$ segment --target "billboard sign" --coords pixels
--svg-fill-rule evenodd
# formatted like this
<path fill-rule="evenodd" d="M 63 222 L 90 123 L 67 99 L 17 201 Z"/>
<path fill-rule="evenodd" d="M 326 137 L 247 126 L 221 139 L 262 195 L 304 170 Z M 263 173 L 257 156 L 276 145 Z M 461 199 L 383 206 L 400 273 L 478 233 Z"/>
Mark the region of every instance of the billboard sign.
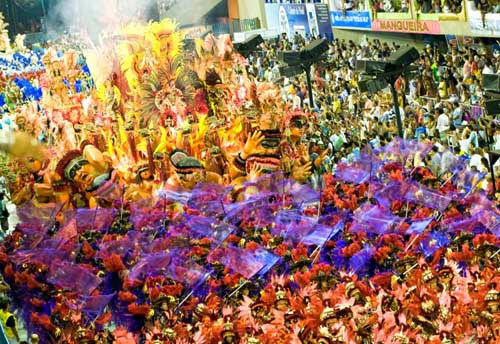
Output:
<path fill-rule="evenodd" d="M 372 25 L 371 24 L 370 13 L 367 11 L 330 11 L 331 21 L 331 26 L 335 28 L 343 28 L 366 29 L 371 29 Z"/>
<path fill-rule="evenodd" d="M 401 32 L 406 33 L 438 34 L 441 34 L 441 29 L 439 21 L 418 20 L 373 20 L 372 23 L 372 30 L 375 31 Z"/>
<path fill-rule="evenodd" d="M 473 2 L 467 0 L 467 9 L 469 25 L 471 30 L 474 34 L 485 36 L 493 36 L 497 37 L 500 36 L 500 13 L 487 13 L 483 16 L 481 12 L 474 7 Z"/>
<path fill-rule="evenodd" d="M 286 32 L 289 38 L 298 33 L 304 36 L 309 35 L 320 36 L 326 35 L 332 39 L 328 5 L 326 4 L 289 4 L 269 3 L 265 5 L 267 22 L 269 30 L 275 30 L 281 33 Z"/>
<path fill-rule="evenodd" d="M 331 27 L 330 14 L 328 4 L 315 4 L 316 8 L 317 24 L 319 29 L 319 33 L 322 38 L 325 34 L 329 39 L 333 39 L 332 26 Z"/>

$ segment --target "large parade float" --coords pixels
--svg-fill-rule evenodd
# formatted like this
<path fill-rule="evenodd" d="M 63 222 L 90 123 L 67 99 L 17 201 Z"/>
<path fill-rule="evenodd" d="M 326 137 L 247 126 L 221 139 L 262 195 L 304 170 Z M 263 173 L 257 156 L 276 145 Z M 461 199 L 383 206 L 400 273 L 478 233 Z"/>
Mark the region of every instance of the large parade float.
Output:
<path fill-rule="evenodd" d="M 188 44 L 171 20 L 146 24 L 131 24 L 107 36 L 99 45 L 89 44 L 78 50 L 65 45 L 25 48 L 20 37 L 14 49 L 0 54 L 0 103 L 5 152 L 0 170 L 7 177 L 12 201 L 16 204 L 19 223 L 0 245 L 0 268 L 10 300 L 29 333 L 37 334 L 43 343 L 386 343 L 492 343 L 500 341 L 500 257 L 499 252 L 500 214 L 494 202 L 475 188 L 483 176 L 468 170 L 461 158 L 455 158 L 447 175 L 437 176 L 416 162 L 425 160 L 433 145 L 397 139 L 379 149 L 368 147 L 341 164 L 315 188 L 307 181 L 319 169 L 326 153 L 312 154 L 303 138 L 306 122 L 315 120 L 315 115 L 289 109 L 281 100 L 280 89 L 272 83 L 256 82 L 247 75 L 246 60 L 234 51 L 230 37 L 209 35 Z"/>

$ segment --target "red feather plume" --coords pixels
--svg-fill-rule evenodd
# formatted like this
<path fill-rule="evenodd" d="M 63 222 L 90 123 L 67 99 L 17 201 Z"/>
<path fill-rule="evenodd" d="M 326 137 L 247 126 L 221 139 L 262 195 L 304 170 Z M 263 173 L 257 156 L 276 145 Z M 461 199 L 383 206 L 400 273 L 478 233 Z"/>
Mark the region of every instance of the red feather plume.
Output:
<path fill-rule="evenodd" d="M 150 306 L 146 305 L 139 305 L 136 303 L 134 303 L 127 306 L 127 309 L 131 314 L 141 316 L 145 316 L 149 313 L 150 309 Z"/>
<path fill-rule="evenodd" d="M 103 265 L 105 266 L 106 270 L 112 273 L 121 271 L 125 269 L 125 267 L 122 261 L 120 256 L 116 254 L 111 254 L 111 255 L 103 260 Z"/>

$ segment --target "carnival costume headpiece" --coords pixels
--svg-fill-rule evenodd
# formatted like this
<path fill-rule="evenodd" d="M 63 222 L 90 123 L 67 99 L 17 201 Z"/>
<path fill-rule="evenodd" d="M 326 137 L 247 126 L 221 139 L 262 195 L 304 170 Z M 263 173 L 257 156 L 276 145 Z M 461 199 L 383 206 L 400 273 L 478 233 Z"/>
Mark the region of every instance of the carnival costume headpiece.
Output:
<path fill-rule="evenodd" d="M 77 171 L 81 169 L 85 165 L 89 162 L 82 156 L 82 152 L 79 150 L 74 150 L 66 153 L 56 166 L 56 171 L 60 176 L 68 181 L 73 181 Z"/>
<path fill-rule="evenodd" d="M 176 172 L 176 173 L 185 174 L 193 172 L 195 170 L 203 169 L 203 166 L 200 161 L 193 157 L 191 157 L 185 152 L 181 150 L 174 150 L 170 155 L 170 161 Z"/>

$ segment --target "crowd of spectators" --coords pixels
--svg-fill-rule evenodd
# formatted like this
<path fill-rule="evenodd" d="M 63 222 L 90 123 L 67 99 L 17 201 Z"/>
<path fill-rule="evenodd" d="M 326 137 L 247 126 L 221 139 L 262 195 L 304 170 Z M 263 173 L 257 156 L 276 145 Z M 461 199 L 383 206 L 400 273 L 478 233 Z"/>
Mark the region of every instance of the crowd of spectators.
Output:
<path fill-rule="evenodd" d="M 409 10 L 410 4 L 408 0 L 373 0 L 372 2 L 372 6 L 375 12 L 386 12 L 390 13 L 394 12 L 398 13 L 403 12 L 408 12 Z"/>
<path fill-rule="evenodd" d="M 463 5 L 464 1 L 462 0 L 417 0 L 416 2 L 417 10 L 423 13 L 461 13 L 463 9 Z"/>
<path fill-rule="evenodd" d="M 463 12 L 466 0 L 415 0 L 415 6 L 416 10 L 421 13 L 453 13 L 457 14 Z M 372 0 L 372 7 L 375 12 L 409 12 L 410 1 L 406 0 Z M 500 13 L 500 3 L 496 0 L 473 0 L 474 8 L 484 13 Z M 346 10 L 355 9 L 355 6 L 350 5 Z"/>
<path fill-rule="evenodd" d="M 349 160 L 368 144 L 378 147 L 390 142 L 397 133 L 395 114 L 392 98 L 388 88 L 375 94 L 360 93 L 358 86 L 359 73 L 354 69 L 358 59 L 384 59 L 399 47 L 397 43 L 388 44 L 376 40 L 359 45 L 351 41 L 337 40 L 331 43 L 328 54 L 330 62 L 313 70 L 314 109 L 309 103 L 305 76 L 301 75 L 290 78 L 280 76 L 277 51 L 285 49 L 299 50 L 307 44 L 307 40 L 296 34 L 288 40 L 285 35 L 277 42 L 267 43 L 263 51 L 250 57 L 249 72 L 258 79 L 280 83 L 282 87 L 282 97 L 294 108 L 304 108 L 316 113 L 315 120 L 310 122 L 308 133 L 312 155 L 329 147 L 331 153 L 324 163 L 326 171 L 334 170 L 337 162 Z M 487 174 L 489 166 L 488 153 L 490 149 L 500 150 L 500 124 L 495 116 L 486 113 L 484 109 L 485 93 L 481 85 L 483 74 L 500 73 L 500 52 L 482 48 L 461 50 L 454 48 L 444 52 L 427 44 L 418 61 L 419 70 L 411 77 L 400 77 L 395 84 L 400 96 L 400 111 L 403 118 L 404 138 L 435 143 L 436 154 L 427 161 L 417 162 L 422 165 L 430 163 L 435 172 L 445 173 L 447 169 L 446 156 L 441 157 L 442 153 L 449 150 L 468 160 L 470 168 Z M 487 175 L 480 187 L 487 189 L 489 184 Z"/>

